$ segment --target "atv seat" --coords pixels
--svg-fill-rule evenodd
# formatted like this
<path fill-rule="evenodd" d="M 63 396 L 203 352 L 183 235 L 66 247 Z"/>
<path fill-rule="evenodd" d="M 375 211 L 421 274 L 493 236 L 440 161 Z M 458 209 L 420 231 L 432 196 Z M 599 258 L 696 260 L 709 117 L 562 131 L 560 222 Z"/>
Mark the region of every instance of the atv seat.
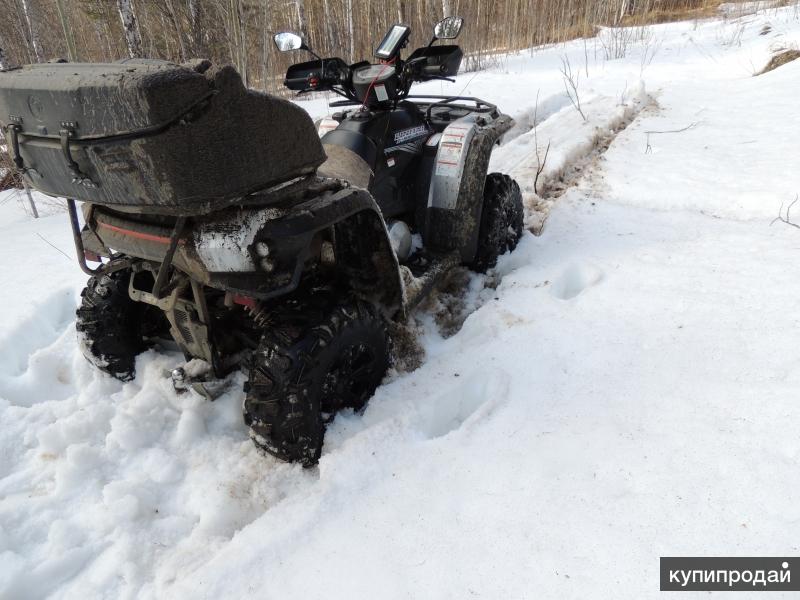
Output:
<path fill-rule="evenodd" d="M 368 189 L 372 180 L 373 172 L 369 165 L 363 158 L 353 151 L 343 146 L 334 144 L 325 144 L 324 149 L 327 155 L 327 160 L 319 167 L 319 175 L 347 181 L 353 186 Z"/>

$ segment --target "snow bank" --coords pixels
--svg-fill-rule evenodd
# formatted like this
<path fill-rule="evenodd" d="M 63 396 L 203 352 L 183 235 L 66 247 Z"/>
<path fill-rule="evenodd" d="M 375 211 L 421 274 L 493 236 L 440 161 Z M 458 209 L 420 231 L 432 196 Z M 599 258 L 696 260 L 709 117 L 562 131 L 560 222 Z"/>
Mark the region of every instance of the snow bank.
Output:
<path fill-rule="evenodd" d="M 622 134 L 610 153 L 605 181 L 613 190 L 610 199 L 635 205 L 665 210 L 687 209 L 727 218 L 767 220 L 776 217 L 780 206 L 794 198 L 800 188 L 800 169 L 792 167 L 792 140 L 800 137 L 800 124 L 796 117 L 800 63 L 792 63 L 759 77 L 741 77 L 728 82 L 699 81 L 691 85 L 669 87 L 659 97 L 659 102 L 670 111 L 653 111 Z"/>

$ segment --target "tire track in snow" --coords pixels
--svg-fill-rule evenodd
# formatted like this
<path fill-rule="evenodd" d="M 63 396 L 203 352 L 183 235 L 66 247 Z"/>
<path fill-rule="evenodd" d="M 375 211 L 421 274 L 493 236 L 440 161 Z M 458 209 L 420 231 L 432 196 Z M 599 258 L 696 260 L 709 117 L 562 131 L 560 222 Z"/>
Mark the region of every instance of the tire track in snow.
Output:
<path fill-rule="evenodd" d="M 569 189 L 580 184 L 586 175 L 608 149 L 618 134 L 632 124 L 640 113 L 654 102 L 641 83 L 621 97 L 596 96 L 586 98 L 583 104 L 586 121 L 576 112 L 565 93 L 551 96 L 524 111 L 492 157 L 489 170 L 504 172 L 515 178 L 521 187 L 526 214 L 526 228 L 535 235 L 540 235 L 553 204 Z M 462 268 L 455 270 L 421 306 L 418 315 L 402 328 L 404 340 L 438 335 L 446 339 L 456 334 L 469 316 L 495 295 L 493 291 L 502 281 L 500 270 L 495 268 L 483 276 Z M 405 342 L 399 371 L 412 371 L 425 362 L 423 344 Z M 542 158 L 549 143 L 548 157 L 538 181 L 538 193 L 534 186 L 539 165 L 536 150 Z"/>
<path fill-rule="evenodd" d="M 530 121 L 528 131 L 516 136 L 494 152 L 489 170 L 507 173 L 516 179 L 522 189 L 526 212 L 526 227 L 536 235 L 540 235 L 553 203 L 570 188 L 580 183 L 586 170 L 606 152 L 617 135 L 631 124 L 644 108 L 652 104 L 653 100 L 645 91 L 644 84 L 640 83 L 620 98 L 597 95 L 581 99 L 586 121 L 569 102 L 548 115 L 548 108 L 556 107 L 560 104 L 551 97 L 540 103 L 539 108 L 547 117 L 536 123 Z M 537 114 L 536 107 L 524 112 L 524 115 Z M 537 173 L 541 168 L 541 173 L 537 181 Z"/>

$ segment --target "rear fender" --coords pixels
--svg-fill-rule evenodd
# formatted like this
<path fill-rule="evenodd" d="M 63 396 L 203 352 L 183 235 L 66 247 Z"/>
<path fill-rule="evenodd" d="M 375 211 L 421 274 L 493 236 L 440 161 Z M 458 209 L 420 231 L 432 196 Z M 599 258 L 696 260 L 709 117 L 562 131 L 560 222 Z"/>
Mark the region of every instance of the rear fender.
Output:
<path fill-rule="evenodd" d="M 267 223 L 254 240 L 254 244 L 262 241 L 279 248 L 286 242 L 293 242 L 305 249 L 297 255 L 297 262 L 292 283 L 292 290 L 297 287 L 306 260 L 310 257 L 314 236 L 324 230 L 334 229 L 333 242 L 336 269 L 345 277 L 354 290 L 382 306 L 389 318 L 402 307 L 403 286 L 397 257 L 392 249 L 387 230 L 379 208 L 370 193 L 360 188 L 346 188 L 338 192 L 323 195 L 294 208 L 291 214 Z"/>
<path fill-rule="evenodd" d="M 404 309 L 404 286 L 397 257 L 391 246 L 384 220 L 378 210 L 364 209 L 338 222 L 334 227 L 334 248 L 337 269 L 343 274 L 351 286 L 356 292 L 383 307 L 386 316 L 391 319 L 398 311 Z"/>

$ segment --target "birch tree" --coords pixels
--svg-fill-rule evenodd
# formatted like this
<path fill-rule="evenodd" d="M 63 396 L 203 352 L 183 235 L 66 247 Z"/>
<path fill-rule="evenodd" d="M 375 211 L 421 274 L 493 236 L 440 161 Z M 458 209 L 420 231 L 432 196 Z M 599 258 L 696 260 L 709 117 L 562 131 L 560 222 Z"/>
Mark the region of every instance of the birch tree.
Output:
<path fill-rule="evenodd" d="M 133 0 L 117 0 L 117 5 L 121 21 L 125 36 L 128 52 L 130 58 L 138 58 L 142 56 L 142 42 L 134 9 Z"/>
<path fill-rule="evenodd" d="M 270 50 L 272 46 L 269 31 L 269 25 L 272 19 L 271 8 L 268 0 L 263 0 L 263 6 L 262 38 L 261 76 L 264 90 L 267 91 L 269 88 L 269 64 Z"/>
<path fill-rule="evenodd" d="M 354 33 L 354 25 L 353 4 L 353 0 L 347 0 L 347 9 L 346 14 L 348 29 L 349 55 L 349 62 L 355 62 Z"/>
<path fill-rule="evenodd" d="M 33 57 L 36 62 L 41 62 L 43 54 L 38 35 L 38 31 L 30 0 L 21 0 L 22 10 L 27 29 L 27 35 Z"/>
<path fill-rule="evenodd" d="M 621 22 L 624 17 L 629 13 L 631 4 L 631 0 L 621 0 L 620 5 L 620 9 L 617 23 Z"/>
<path fill-rule="evenodd" d="M 229 9 L 229 45 L 231 49 L 231 55 L 232 61 L 241 75 L 246 86 L 247 84 L 248 60 L 246 30 L 247 23 L 243 22 L 242 5 L 241 0 L 230 0 Z"/>
<path fill-rule="evenodd" d="M 60 23 L 63 31 L 65 40 L 67 47 L 68 59 L 71 61 L 77 61 L 77 51 L 74 36 L 67 15 L 64 4 L 64 0 L 56 0 L 56 6 Z"/>
<path fill-rule="evenodd" d="M 308 28 L 306 16 L 305 5 L 304 0 L 295 0 L 295 5 L 296 9 L 299 28 L 300 32 L 304 39 L 308 39 Z"/>
<path fill-rule="evenodd" d="M 334 51 L 333 18 L 330 8 L 330 0 L 323 0 L 323 11 L 325 16 L 324 21 L 325 45 L 326 50 L 330 53 Z"/>
<path fill-rule="evenodd" d="M 451 4 L 450 0 L 442 0 L 442 6 L 443 16 L 446 17 L 451 16 L 452 14 Z"/>

